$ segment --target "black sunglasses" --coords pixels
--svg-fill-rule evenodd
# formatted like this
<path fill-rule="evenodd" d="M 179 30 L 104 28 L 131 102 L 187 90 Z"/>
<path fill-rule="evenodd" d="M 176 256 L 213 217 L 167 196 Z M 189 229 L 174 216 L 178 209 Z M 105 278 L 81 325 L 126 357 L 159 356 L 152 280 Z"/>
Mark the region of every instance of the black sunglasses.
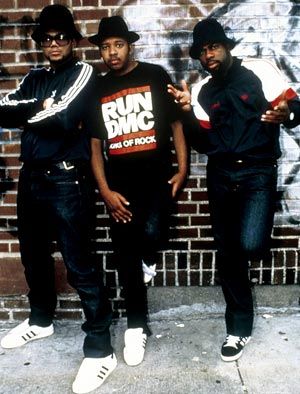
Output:
<path fill-rule="evenodd" d="M 69 44 L 71 40 L 71 39 L 68 35 L 63 33 L 58 33 L 60 34 L 52 35 L 46 34 L 42 36 L 41 40 L 40 41 L 40 46 L 43 47 L 50 47 L 53 41 L 55 41 L 56 42 L 58 46 L 65 46 Z"/>

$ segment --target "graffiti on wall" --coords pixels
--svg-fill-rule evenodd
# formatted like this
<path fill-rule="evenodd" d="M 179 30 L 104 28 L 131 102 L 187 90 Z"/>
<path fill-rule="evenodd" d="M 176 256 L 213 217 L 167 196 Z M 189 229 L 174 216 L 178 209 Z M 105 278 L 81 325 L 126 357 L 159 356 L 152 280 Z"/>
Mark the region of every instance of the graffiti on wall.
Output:
<path fill-rule="evenodd" d="M 124 0 L 114 12 L 124 16 L 132 29 L 141 33 L 141 39 L 137 45 L 137 55 L 141 60 L 159 62 L 173 74 L 175 80 L 185 79 L 190 85 L 203 76 L 199 62 L 191 60 L 187 54 L 190 43 L 193 24 L 197 19 L 211 16 L 215 17 L 224 25 L 228 35 L 235 39 L 238 43 L 233 52 L 237 56 L 252 56 L 272 59 L 283 71 L 287 79 L 300 95 L 300 64 L 298 60 L 300 53 L 299 33 L 300 25 L 300 5 L 298 0 L 262 1 L 244 0 L 243 2 L 236 0 L 229 0 L 223 5 L 215 8 L 211 12 L 211 4 L 193 0 L 185 2 L 184 7 L 148 5 L 149 14 L 144 10 L 146 6 L 138 6 L 134 0 Z M 279 181 L 278 186 L 280 201 L 280 208 L 276 218 L 279 224 L 300 224 L 300 127 L 290 130 L 283 127 L 281 135 L 282 157 L 279 164 Z M 28 36 L 33 21 L 31 17 L 19 21 L 23 29 L 24 36 Z M 194 18 L 184 13 L 189 7 L 194 9 Z M 0 64 L 1 76 L 7 76 L 5 68 Z M 29 62 L 33 62 L 30 52 L 26 55 Z M 22 48 L 26 51 L 28 43 L 24 41 Z M 1 16 L 0 25 L 6 22 Z M 160 55 L 154 50 L 160 47 Z M 42 54 L 38 54 L 38 61 L 42 59 Z M 0 27 L 0 36 L 4 35 Z M 164 14 L 168 8 L 168 15 Z"/>
<path fill-rule="evenodd" d="M 196 1 L 189 1 L 190 6 L 197 7 L 201 17 L 216 17 L 225 28 L 227 35 L 239 42 L 232 53 L 239 57 L 254 57 L 267 58 L 274 61 L 283 72 L 287 80 L 300 95 L 300 65 L 299 61 L 300 47 L 299 37 L 300 21 L 300 5 L 298 0 L 272 2 L 268 1 L 254 2 L 250 0 L 243 1 L 231 0 L 224 5 L 216 8 L 210 13 L 207 6 Z M 282 126 L 281 141 L 282 156 L 279 163 L 278 202 L 278 212 L 276 219 L 278 224 L 300 224 L 300 127 L 290 130 Z M 157 40 L 157 32 L 152 33 L 152 37 L 163 48 L 162 53 L 166 53 L 165 58 L 160 59 L 160 63 L 170 71 L 174 71 L 176 80 L 184 79 L 190 84 L 196 82 L 197 78 L 203 77 L 203 70 L 199 69 L 200 63 L 187 58 L 187 51 L 191 41 L 191 32 L 194 26 L 189 26 L 184 18 L 177 18 L 174 22 L 174 29 L 169 28 L 165 34 L 163 21 L 160 26 L 160 38 Z M 144 28 L 149 25 L 153 29 L 158 28 L 152 23 L 147 24 L 139 18 L 133 18 L 132 9 L 128 15 L 125 7 L 118 10 L 129 22 L 131 27 L 141 32 L 142 36 L 150 31 Z M 150 46 L 149 54 L 144 52 L 148 49 L 144 49 L 142 55 L 151 57 L 151 34 L 147 40 Z M 164 18 L 164 10 L 162 9 L 160 18 Z M 123 5 L 129 5 L 130 1 L 125 1 Z"/>

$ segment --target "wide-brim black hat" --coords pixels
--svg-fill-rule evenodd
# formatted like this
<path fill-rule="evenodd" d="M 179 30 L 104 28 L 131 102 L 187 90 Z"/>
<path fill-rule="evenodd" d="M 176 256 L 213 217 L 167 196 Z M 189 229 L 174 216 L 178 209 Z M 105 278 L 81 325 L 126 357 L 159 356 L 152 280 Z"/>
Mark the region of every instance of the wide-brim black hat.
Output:
<path fill-rule="evenodd" d="M 46 6 L 43 10 L 40 15 L 38 20 L 38 24 L 31 36 L 33 40 L 39 43 L 44 34 L 48 31 L 53 29 L 68 34 L 73 40 L 74 38 L 77 42 L 83 38 L 79 31 L 77 30 L 75 26 L 73 17 L 69 9 L 64 6 L 59 4 Z"/>
<path fill-rule="evenodd" d="M 123 38 L 130 44 L 138 40 L 141 37 L 137 33 L 128 30 L 128 26 L 124 20 L 121 16 L 113 16 L 111 17 L 106 17 L 102 18 L 99 24 L 98 33 L 88 38 L 88 39 L 92 44 L 99 45 L 105 39 L 111 37 L 119 37 Z"/>
<path fill-rule="evenodd" d="M 217 20 L 213 18 L 207 18 L 197 23 L 194 28 L 193 33 L 193 42 L 189 52 L 190 56 L 194 59 L 199 59 L 200 54 L 203 46 L 208 44 L 217 43 L 227 44 L 230 50 L 234 48 L 236 44 L 234 40 L 229 38 L 226 36 L 223 28 Z"/>

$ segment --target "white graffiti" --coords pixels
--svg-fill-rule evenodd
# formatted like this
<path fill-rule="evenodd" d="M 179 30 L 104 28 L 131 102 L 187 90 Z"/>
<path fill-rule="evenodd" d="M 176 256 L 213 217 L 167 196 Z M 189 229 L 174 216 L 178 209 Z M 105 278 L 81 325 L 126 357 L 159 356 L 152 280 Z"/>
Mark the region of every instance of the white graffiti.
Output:
<path fill-rule="evenodd" d="M 254 2 L 250 0 L 239 1 L 235 0 L 227 1 L 225 5 L 218 6 L 211 11 L 208 5 L 192 0 L 186 3 L 187 10 L 198 10 L 193 13 L 200 16 L 196 19 L 182 14 L 180 7 L 174 8 L 174 17 L 178 17 L 172 24 L 164 22 L 164 7 L 157 7 L 147 14 L 142 7 L 125 7 L 133 3 L 129 0 L 123 2 L 120 12 L 128 21 L 132 29 L 138 31 L 142 36 L 141 43 L 137 41 L 136 56 L 142 60 L 159 63 L 167 69 L 177 83 L 184 78 L 190 85 L 205 75 L 198 62 L 188 58 L 188 49 L 191 43 L 193 27 L 198 20 L 209 16 L 217 18 L 224 27 L 228 36 L 235 39 L 238 43 L 232 53 L 239 57 L 253 57 L 266 58 L 275 62 L 284 73 L 291 86 L 300 94 L 300 64 L 299 60 L 300 50 L 300 5 L 298 0 L 288 0 Z M 282 127 L 281 140 L 282 157 L 279 162 L 278 200 L 279 204 L 275 220 L 277 224 L 300 224 L 300 127 L 290 130 Z M 203 166 L 194 165 L 191 170 L 193 175 L 203 175 Z M 153 46 L 159 47 L 164 56 L 157 58 L 157 52 L 153 50 Z M 204 163 L 205 157 L 200 155 L 197 160 Z"/>

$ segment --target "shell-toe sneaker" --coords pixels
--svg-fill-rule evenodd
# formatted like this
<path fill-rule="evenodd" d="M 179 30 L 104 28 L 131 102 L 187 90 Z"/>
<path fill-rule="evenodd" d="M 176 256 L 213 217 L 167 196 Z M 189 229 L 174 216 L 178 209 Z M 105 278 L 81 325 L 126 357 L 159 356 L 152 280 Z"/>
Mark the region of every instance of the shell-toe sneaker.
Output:
<path fill-rule="evenodd" d="M 234 361 L 240 358 L 243 352 L 243 350 L 246 344 L 250 341 L 251 337 L 252 336 L 246 337 L 238 337 L 240 336 L 227 335 L 221 349 L 221 357 L 223 361 Z"/>
<path fill-rule="evenodd" d="M 143 332 L 143 328 L 130 328 L 125 331 L 124 339 L 125 345 L 123 352 L 124 358 L 127 365 L 131 366 L 135 366 L 139 364 L 143 361 L 147 339 L 147 335 Z"/>
<path fill-rule="evenodd" d="M 99 358 L 84 358 L 72 386 L 73 393 L 80 394 L 88 393 L 94 390 L 102 385 L 107 378 L 113 371 L 117 365 L 117 360 L 115 354 L 108 355 L 110 356 Z"/>
<path fill-rule="evenodd" d="M 54 330 L 53 324 L 46 327 L 43 327 L 35 325 L 29 325 L 29 319 L 26 320 L 8 332 L 8 334 L 2 338 L 1 343 L 1 347 L 7 349 L 12 348 L 16 348 L 22 346 L 31 341 L 47 337 L 53 334 Z"/>

